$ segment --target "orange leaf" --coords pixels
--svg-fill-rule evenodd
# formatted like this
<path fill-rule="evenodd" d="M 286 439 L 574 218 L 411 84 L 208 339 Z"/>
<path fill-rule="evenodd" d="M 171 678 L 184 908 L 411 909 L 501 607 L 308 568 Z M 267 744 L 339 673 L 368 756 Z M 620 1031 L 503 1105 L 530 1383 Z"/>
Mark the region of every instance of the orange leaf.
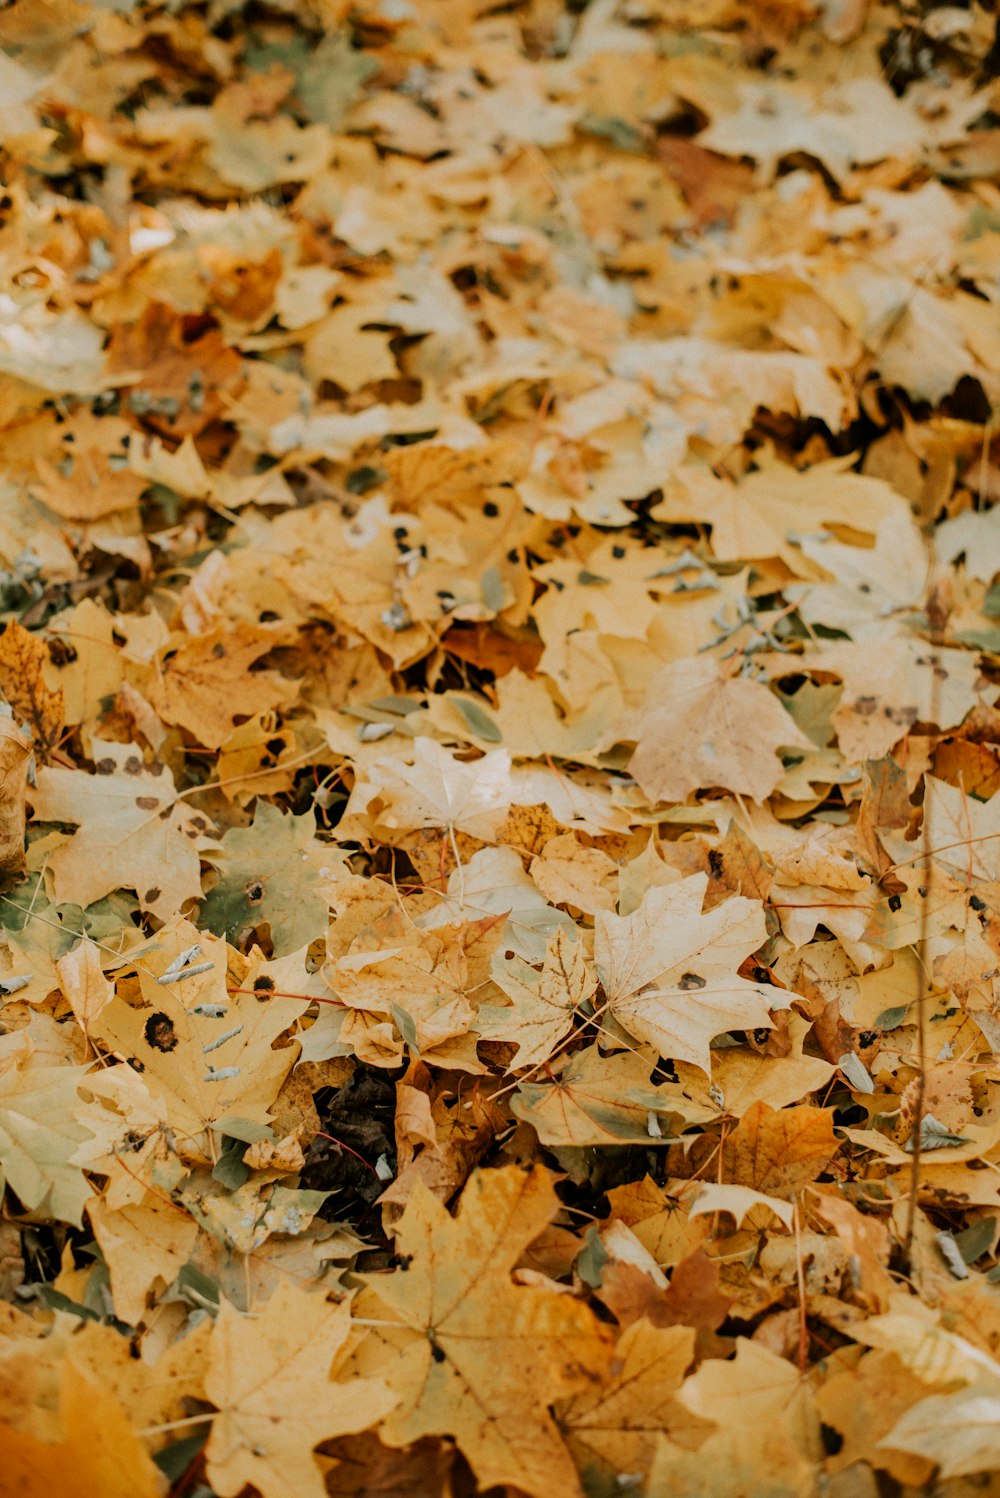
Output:
<path fill-rule="evenodd" d="M 746 1113 L 726 1144 L 723 1160 L 724 1179 L 767 1194 L 791 1195 L 818 1178 L 840 1146 L 832 1130 L 833 1111 L 801 1104 L 790 1109 L 774 1110 L 758 1101 Z"/>

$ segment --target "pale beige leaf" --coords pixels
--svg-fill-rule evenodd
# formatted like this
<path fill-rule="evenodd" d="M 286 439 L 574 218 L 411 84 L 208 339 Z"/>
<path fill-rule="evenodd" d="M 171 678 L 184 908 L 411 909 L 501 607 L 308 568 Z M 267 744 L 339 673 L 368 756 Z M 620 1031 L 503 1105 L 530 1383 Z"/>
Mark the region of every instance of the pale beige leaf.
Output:
<path fill-rule="evenodd" d="M 731 1215 L 739 1229 L 747 1213 L 758 1207 L 765 1207 L 788 1227 L 792 1226 L 794 1211 L 792 1204 L 748 1187 L 728 1184 L 709 1183 L 701 1187 L 689 1210 L 689 1216 L 708 1215 L 717 1212 L 725 1212 Z"/>
<path fill-rule="evenodd" d="M 506 1040 L 518 1046 L 515 1062 L 517 1068 L 543 1063 L 572 1027 L 574 1017 L 580 1015 L 582 1006 L 594 993 L 596 982 L 584 953 L 583 943 L 559 929 L 549 941 L 541 971 L 515 955 L 493 961 L 493 980 L 512 1002 L 508 1008 L 492 1005 L 480 1005 L 475 1027 L 484 1039 Z"/>
<path fill-rule="evenodd" d="M 813 747 L 773 695 L 762 683 L 738 676 L 725 677 L 713 656 L 677 660 L 659 670 L 650 683 L 647 700 L 627 732 L 638 742 L 628 768 L 642 789 L 652 801 L 682 801 L 697 789 L 718 787 L 746 794 L 761 802 L 774 790 L 784 773 L 780 749 Z"/>
<path fill-rule="evenodd" d="M 1000 1372 L 998 1368 L 996 1381 L 968 1387 L 957 1393 L 934 1395 L 920 1401 L 905 1412 L 878 1445 L 921 1456 L 938 1465 L 942 1479 L 982 1472 L 992 1472 L 1000 1468 Z"/>
<path fill-rule="evenodd" d="M 595 962 L 612 1014 L 631 1035 L 652 1045 L 660 1055 L 691 1062 L 709 1072 L 709 1042 L 721 1032 L 771 1026 L 769 1009 L 787 1007 L 792 997 L 786 992 L 742 978 L 736 972 L 741 963 L 764 942 L 766 933 L 761 904 L 739 895 L 703 914 L 702 908 L 708 877 L 698 873 L 671 885 L 649 889 L 637 911 L 627 918 L 599 912 L 595 922 Z"/>
<path fill-rule="evenodd" d="M 62 990 L 76 1018 L 84 1032 L 114 998 L 114 984 L 106 978 L 102 968 L 99 949 L 93 941 L 83 940 L 73 950 L 57 960 L 55 965 Z"/>
<path fill-rule="evenodd" d="M 431 827 L 464 831 L 489 842 L 507 814 L 513 794 L 510 755 L 504 750 L 495 750 L 474 761 L 460 761 L 434 740 L 422 736 L 414 742 L 412 764 L 385 757 L 360 777 L 346 809 L 345 817 L 368 811 L 376 797 L 380 807 L 372 820 L 388 827 Z"/>

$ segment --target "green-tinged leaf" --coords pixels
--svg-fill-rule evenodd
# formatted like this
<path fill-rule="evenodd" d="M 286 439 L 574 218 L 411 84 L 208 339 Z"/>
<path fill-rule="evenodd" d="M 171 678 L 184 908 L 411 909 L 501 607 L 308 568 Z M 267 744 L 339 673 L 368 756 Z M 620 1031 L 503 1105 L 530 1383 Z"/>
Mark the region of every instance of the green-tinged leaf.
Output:
<path fill-rule="evenodd" d="M 978 1219 L 967 1228 L 953 1235 L 954 1241 L 965 1264 L 969 1265 L 975 1263 L 992 1245 L 996 1231 L 997 1218 L 991 1216 Z"/>
<path fill-rule="evenodd" d="M 205 1427 L 203 1431 L 174 1441 L 153 1455 L 153 1459 L 169 1483 L 173 1485 L 180 1481 L 202 1450 L 208 1438 L 212 1415 L 210 1411 L 205 1418 Z"/>
<path fill-rule="evenodd" d="M 309 812 L 299 816 L 284 815 L 276 805 L 258 800 L 252 827 L 231 829 L 222 840 L 222 854 L 217 859 L 221 878 L 203 900 L 201 918 L 207 929 L 237 945 L 249 933 L 263 926 L 269 927 L 275 957 L 285 955 L 309 943 L 324 931 L 328 912 L 327 903 L 319 891 L 319 871 L 330 859 L 330 851 L 315 840 L 315 819 Z"/>
<path fill-rule="evenodd" d="M 492 718 L 475 702 L 468 698 L 454 693 L 448 700 L 459 710 L 474 734 L 481 740 L 494 743 L 502 742 L 502 732 Z"/>
<path fill-rule="evenodd" d="M 657 1086 L 650 1080 L 651 1064 L 632 1051 L 603 1057 L 595 1044 L 553 1070 L 552 1081 L 522 1081 L 511 1100 L 512 1112 L 535 1130 L 540 1142 L 547 1145 L 576 1146 L 631 1143 L 651 1146 L 669 1144 L 681 1128 L 671 1128 L 667 1120 L 674 1117 L 680 1125 L 714 1115 L 689 1100 L 675 1083 Z M 660 1136 L 650 1132 L 650 1115 L 662 1120 Z"/>
<path fill-rule="evenodd" d="M 504 607 L 506 595 L 504 585 L 499 572 L 496 567 L 489 567 L 483 573 L 480 582 L 480 589 L 482 600 L 485 606 L 494 613 L 499 613 Z"/>

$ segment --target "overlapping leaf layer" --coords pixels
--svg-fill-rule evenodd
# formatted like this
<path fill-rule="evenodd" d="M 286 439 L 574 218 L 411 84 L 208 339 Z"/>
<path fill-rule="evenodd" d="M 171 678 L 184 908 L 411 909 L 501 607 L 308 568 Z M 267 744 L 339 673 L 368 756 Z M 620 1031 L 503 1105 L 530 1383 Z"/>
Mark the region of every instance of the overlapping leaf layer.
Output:
<path fill-rule="evenodd" d="M 15 0 L 0 11 L 0 792 L 0 1170 L 0 1490 L 72 1498 L 319 1498 L 338 1495 L 838 1498 L 1000 1492 L 1000 284 L 1000 45 L 987 7 L 825 0 Z"/>

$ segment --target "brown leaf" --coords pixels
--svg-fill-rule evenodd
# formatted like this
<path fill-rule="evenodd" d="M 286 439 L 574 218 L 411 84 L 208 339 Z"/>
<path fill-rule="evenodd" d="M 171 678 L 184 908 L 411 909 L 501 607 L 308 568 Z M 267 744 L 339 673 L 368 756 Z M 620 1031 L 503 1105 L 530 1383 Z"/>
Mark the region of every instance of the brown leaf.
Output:
<path fill-rule="evenodd" d="M 720 1290 L 720 1270 L 718 1260 L 708 1256 L 702 1247 L 674 1266 L 658 1320 L 658 1325 L 681 1325 L 713 1332 L 723 1323 L 733 1300 Z"/>
<path fill-rule="evenodd" d="M 229 347 L 211 320 L 181 315 L 160 301 L 151 301 L 138 320 L 130 326 L 120 325 L 112 329 L 108 350 L 110 373 L 121 376 L 141 376 L 126 402 L 134 413 L 164 436 L 176 438 L 199 434 L 225 411 L 225 395 L 234 393 L 242 381 L 242 362 L 238 353 Z"/>
<path fill-rule="evenodd" d="M 26 630 L 17 620 L 12 620 L 6 627 L 0 639 L 0 690 L 17 718 L 29 727 L 37 744 L 44 753 L 57 742 L 63 723 L 63 694 L 61 689 L 51 690 L 44 679 L 43 668 L 50 654 L 39 636 Z"/>
<path fill-rule="evenodd" d="M 752 191 L 754 178 L 752 168 L 743 163 L 731 160 L 680 136 L 666 135 L 658 137 L 656 144 L 657 152 L 670 176 L 677 182 L 702 226 L 731 223 L 743 199 Z"/>
<path fill-rule="evenodd" d="M 25 736 L 9 718 L 0 717 L 0 880 L 6 882 L 23 871 L 28 771 L 31 758 L 31 747 Z"/>

